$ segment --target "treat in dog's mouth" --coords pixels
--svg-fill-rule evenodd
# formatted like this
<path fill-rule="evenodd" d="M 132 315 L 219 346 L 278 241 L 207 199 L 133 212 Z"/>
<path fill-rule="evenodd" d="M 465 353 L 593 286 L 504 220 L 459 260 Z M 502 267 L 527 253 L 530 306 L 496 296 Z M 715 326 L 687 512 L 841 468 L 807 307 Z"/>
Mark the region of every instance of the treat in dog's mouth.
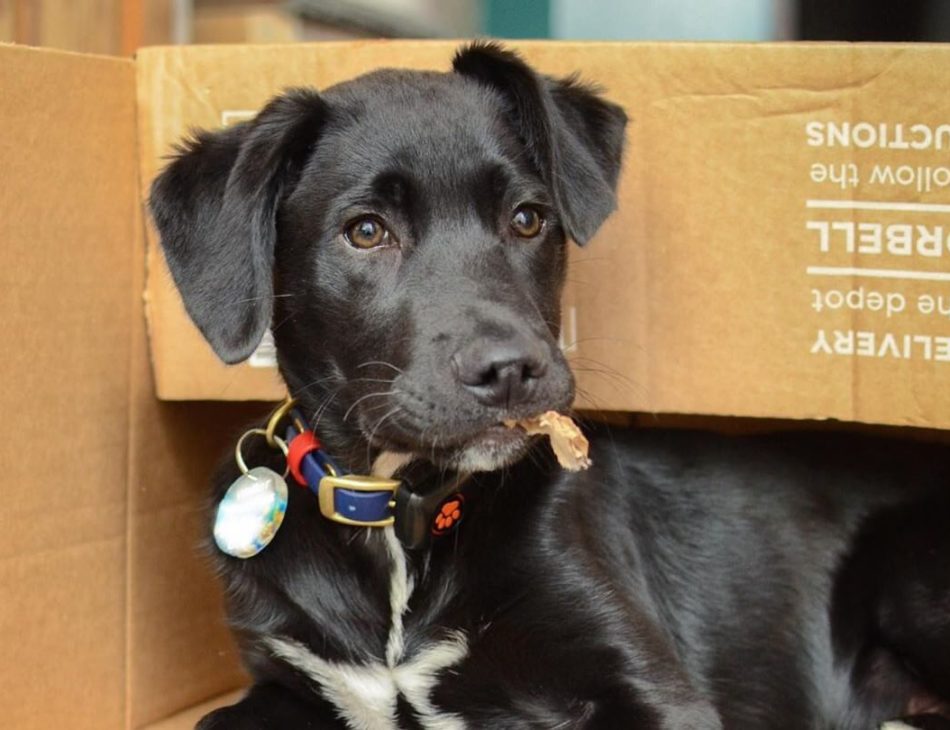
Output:
<path fill-rule="evenodd" d="M 589 447 L 588 440 L 571 418 L 555 411 L 548 411 L 537 416 L 516 421 L 505 421 L 504 425 L 510 429 L 521 429 L 530 435 L 543 435 L 548 437 L 553 451 L 562 468 L 572 471 L 586 470 L 592 463 L 588 455 Z"/>

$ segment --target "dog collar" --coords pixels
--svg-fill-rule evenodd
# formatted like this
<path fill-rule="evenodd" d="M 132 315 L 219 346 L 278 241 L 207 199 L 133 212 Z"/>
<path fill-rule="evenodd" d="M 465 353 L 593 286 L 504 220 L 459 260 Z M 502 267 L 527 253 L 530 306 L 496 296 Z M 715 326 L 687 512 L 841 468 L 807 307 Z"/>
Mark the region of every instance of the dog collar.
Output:
<path fill-rule="evenodd" d="M 273 538 L 282 522 L 287 505 L 286 477 L 290 474 L 300 486 L 308 488 L 316 498 L 321 515 L 334 522 L 355 527 L 393 527 L 397 537 L 406 548 L 417 549 L 427 546 L 430 540 L 454 530 L 464 515 L 463 486 L 469 476 L 457 474 L 447 480 L 430 470 L 410 469 L 399 479 L 367 475 L 345 474 L 325 451 L 320 440 L 297 409 L 292 399 L 287 399 L 269 418 L 266 429 L 251 429 L 239 439 L 235 453 L 236 462 L 242 474 L 230 487 L 219 504 L 215 520 L 214 535 L 219 548 L 232 556 L 245 558 L 258 554 Z M 247 468 L 240 450 L 244 440 L 251 435 L 262 435 L 269 444 L 283 453 L 287 466 L 283 476 L 265 467 Z M 283 439 L 277 435 L 277 429 L 286 422 Z"/>

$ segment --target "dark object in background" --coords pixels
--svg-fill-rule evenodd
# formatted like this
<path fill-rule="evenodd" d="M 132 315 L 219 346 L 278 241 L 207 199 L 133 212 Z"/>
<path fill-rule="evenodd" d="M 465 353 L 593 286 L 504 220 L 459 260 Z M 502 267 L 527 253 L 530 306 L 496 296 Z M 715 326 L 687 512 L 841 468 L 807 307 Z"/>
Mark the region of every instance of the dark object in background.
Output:
<path fill-rule="evenodd" d="M 841 0 L 835 3 L 824 0 L 799 0 L 798 37 L 803 40 L 836 41 L 863 41 L 896 42 L 925 41 L 938 42 L 950 39 L 950 4 L 942 0 L 904 0 L 898 3 L 891 0 Z"/>

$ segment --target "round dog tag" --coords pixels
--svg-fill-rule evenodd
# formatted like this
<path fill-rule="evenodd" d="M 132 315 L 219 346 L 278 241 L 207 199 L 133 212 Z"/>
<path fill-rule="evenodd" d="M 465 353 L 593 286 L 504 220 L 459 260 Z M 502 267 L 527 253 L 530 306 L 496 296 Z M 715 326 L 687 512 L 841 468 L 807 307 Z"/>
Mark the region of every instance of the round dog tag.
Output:
<path fill-rule="evenodd" d="M 261 466 L 249 470 L 233 482 L 218 505 L 213 532 L 216 545 L 226 554 L 240 558 L 249 558 L 261 552 L 271 541 L 282 523 L 287 506 L 288 496 L 287 484 L 282 476 L 269 468 Z"/>

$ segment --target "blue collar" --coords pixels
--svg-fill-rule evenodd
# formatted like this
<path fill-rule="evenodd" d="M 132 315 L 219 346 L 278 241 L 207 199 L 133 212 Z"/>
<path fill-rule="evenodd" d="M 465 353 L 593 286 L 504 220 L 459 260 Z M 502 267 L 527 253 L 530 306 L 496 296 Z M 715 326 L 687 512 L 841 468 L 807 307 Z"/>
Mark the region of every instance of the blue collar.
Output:
<path fill-rule="evenodd" d="M 396 535 L 405 547 L 412 549 L 425 547 L 433 536 L 441 536 L 455 529 L 464 514 L 464 499 L 462 488 L 469 476 L 457 474 L 447 479 L 435 474 L 420 474 L 416 485 L 408 478 L 390 479 L 366 475 L 345 474 L 325 451 L 319 439 L 298 410 L 293 408 L 293 401 L 287 401 L 271 418 L 268 429 L 271 433 L 285 416 L 289 419 L 285 434 L 288 467 L 295 480 L 316 495 L 321 514 L 329 520 L 345 525 L 361 527 L 379 527 L 394 526 Z"/>

